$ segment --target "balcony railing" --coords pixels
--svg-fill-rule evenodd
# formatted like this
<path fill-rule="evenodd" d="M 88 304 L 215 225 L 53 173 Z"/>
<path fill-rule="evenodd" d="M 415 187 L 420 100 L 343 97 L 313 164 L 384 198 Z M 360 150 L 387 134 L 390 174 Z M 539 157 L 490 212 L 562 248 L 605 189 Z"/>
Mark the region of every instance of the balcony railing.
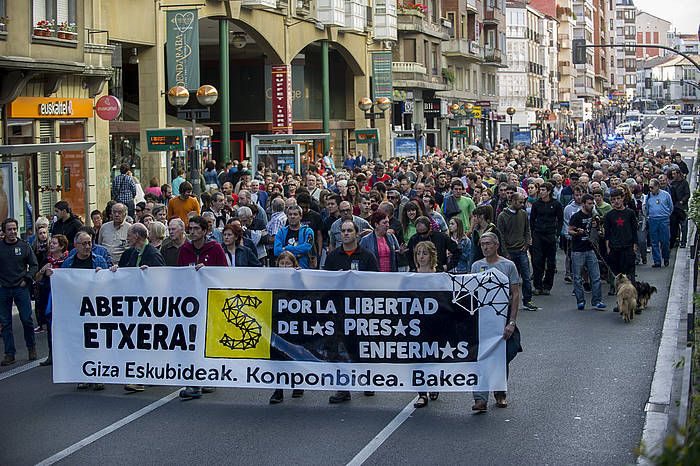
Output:
<path fill-rule="evenodd" d="M 422 14 L 420 14 L 414 10 L 408 10 L 403 12 L 399 12 L 397 20 L 397 28 L 401 31 L 409 31 L 422 33 L 428 35 L 444 40 L 449 40 L 451 29 L 441 22 L 436 24 L 431 22 Z"/>
<path fill-rule="evenodd" d="M 443 42 L 441 46 L 443 54 L 450 56 L 456 55 L 468 58 L 481 59 L 481 48 L 477 41 L 469 41 L 465 39 L 453 39 L 447 42 Z"/>
<path fill-rule="evenodd" d="M 413 73 L 426 74 L 427 70 L 426 66 L 416 62 L 392 62 L 392 72 L 399 73 Z"/>
<path fill-rule="evenodd" d="M 495 9 L 490 9 L 487 7 L 485 7 L 484 12 L 483 21 L 491 24 L 500 22 L 499 21 L 499 16 L 496 14 Z"/>
<path fill-rule="evenodd" d="M 476 0 L 467 0 L 466 4 L 467 10 L 471 11 L 476 12 L 478 11 L 477 7 Z"/>
<path fill-rule="evenodd" d="M 495 63 L 499 64 L 502 63 L 502 57 L 500 49 L 488 48 L 484 47 L 484 61 L 488 63 Z"/>

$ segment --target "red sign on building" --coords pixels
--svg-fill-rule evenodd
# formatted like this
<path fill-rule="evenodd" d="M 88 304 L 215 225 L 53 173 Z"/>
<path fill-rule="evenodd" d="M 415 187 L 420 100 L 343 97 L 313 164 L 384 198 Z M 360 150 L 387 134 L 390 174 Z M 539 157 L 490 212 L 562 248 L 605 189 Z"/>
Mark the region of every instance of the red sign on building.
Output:
<path fill-rule="evenodd" d="M 291 66 L 287 65 L 276 65 L 271 67 L 272 80 L 272 134 L 292 134 L 292 89 Z"/>

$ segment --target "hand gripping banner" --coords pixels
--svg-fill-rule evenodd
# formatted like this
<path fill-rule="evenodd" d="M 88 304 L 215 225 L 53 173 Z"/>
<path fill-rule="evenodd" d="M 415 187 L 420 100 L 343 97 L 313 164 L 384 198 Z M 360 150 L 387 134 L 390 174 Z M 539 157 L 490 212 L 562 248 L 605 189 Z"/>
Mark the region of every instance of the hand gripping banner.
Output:
<path fill-rule="evenodd" d="M 452 391 L 506 390 L 505 343 L 502 337 L 508 313 L 509 286 L 506 276 L 495 270 L 471 275 L 314 271 L 310 270 L 206 267 L 198 271 L 189 268 L 120 269 L 116 272 L 58 268 L 52 277 L 53 309 L 53 382 L 138 383 L 157 385 L 198 385 L 228 387 L 292 388 L 330 390 L 417 391 L 421 390 Z"/>

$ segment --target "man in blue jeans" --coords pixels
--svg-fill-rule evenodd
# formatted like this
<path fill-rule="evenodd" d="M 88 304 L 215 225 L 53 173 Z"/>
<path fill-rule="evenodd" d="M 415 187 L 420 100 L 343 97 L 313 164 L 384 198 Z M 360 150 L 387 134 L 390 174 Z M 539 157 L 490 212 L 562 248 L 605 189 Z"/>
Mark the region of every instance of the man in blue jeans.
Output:
<path fill-rule="evenodd" d="M 14 340 L 12 320 L 12 306 L 14 301 L 18 309 L 24 332 L 25 343 L 28 349 L 28 359 L 33 361 L 37 359 L 31 303 L 29 290 L 32 283 L 32 277 L 36 274 L 38 267 L 37 259 L 30 245 L 18 237 L 18 221 L 13 218 L 7 218 L 2 223 L 4 238 L 0 243 L 0 263 L 4 269 L 0 276 L 0 322 L 4 344 L 5 356 L 0 365 L 7 366 L 15 363 L 16 350 Z"/>
<path fill-rule="evenodd" d="M 572 240 L 572 270 L 574 278 L 574 291 L 576 298 L 578 310 L 585 310 L 585 299 L 582 276 L 583 266 L 587 268 L 591 284 L 592 298 L 592 306 L 596 309 L 602 311 L 606 309 L 606 305 L 602 301 L 602 295 L 598 260 L 591 239 L 591 233 L 593 216 L 592 215 L 595 203 L 592 195 L 584 194 L 581 198 L 581 209 L 572 216 L 569 222 L 568 232 Z"/>
<path fill-rule="evenodd" d="M 647 196 L 646 203 L 649 226 L 649 234 L 651 243 L 653 264 L 652 267 L 656 268 L 661 267 L 661 260 L 663 256 L 664 266 L 668 266 L 670 261 L 670 218 L 673 211 L 673 203 L 671 195 L 666 191 L 661 188 L 660 182 L 656 179 L 652 179 L 649 184 L 650 192 Z"/>
<path fill-rule="evenodd" d="M 516 192 L 510 197 L 508 207 L 503 210 L 498 217 L 497 226 L 502 235 L 505 251 L 507 251 L 508 257 L 515 265 L 522 280 L 522 300 L 524 309 L 530 311 L 538 311 L 537 307 L 532 301 L 532 288 L 530 264 L 527 250 L 532 242 L 529 222 L 527 214 L 523 208 L 525 197 L 521 194 Z"/>

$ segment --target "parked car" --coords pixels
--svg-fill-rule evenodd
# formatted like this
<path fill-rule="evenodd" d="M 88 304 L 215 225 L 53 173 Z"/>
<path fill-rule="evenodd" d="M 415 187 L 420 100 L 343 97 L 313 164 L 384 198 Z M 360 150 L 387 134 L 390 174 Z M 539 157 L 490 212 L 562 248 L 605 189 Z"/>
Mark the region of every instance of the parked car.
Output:
<path fill-rule="evenodd" d="M 643 118 L 643 115 L 639 111 L 635 110 L 630 110 L 626 112 L 625 121 L 631 123 L 634 131 L 640 131 Z"/>
<path fill-rule="evenodd" d="M 694 132 L 696 128 L 695 122 L 693 117 L 683 117 L 680 122 L 680 130 L 682 133 L 687 132 Z"/>
<path fill-rule="evenodd" d="M 670 104 L 665 106 L 658 110 L 657 109 L 657 114 L 664 115 L 680 115 L 682 111 L 682 106 L 679 104 Z"/>
<path fill-rule="evenodd" d="M 679 127 L 680 125 L 680 119 L 677 115 L 672 115 L 667 118 L 667 127 Z"/>

